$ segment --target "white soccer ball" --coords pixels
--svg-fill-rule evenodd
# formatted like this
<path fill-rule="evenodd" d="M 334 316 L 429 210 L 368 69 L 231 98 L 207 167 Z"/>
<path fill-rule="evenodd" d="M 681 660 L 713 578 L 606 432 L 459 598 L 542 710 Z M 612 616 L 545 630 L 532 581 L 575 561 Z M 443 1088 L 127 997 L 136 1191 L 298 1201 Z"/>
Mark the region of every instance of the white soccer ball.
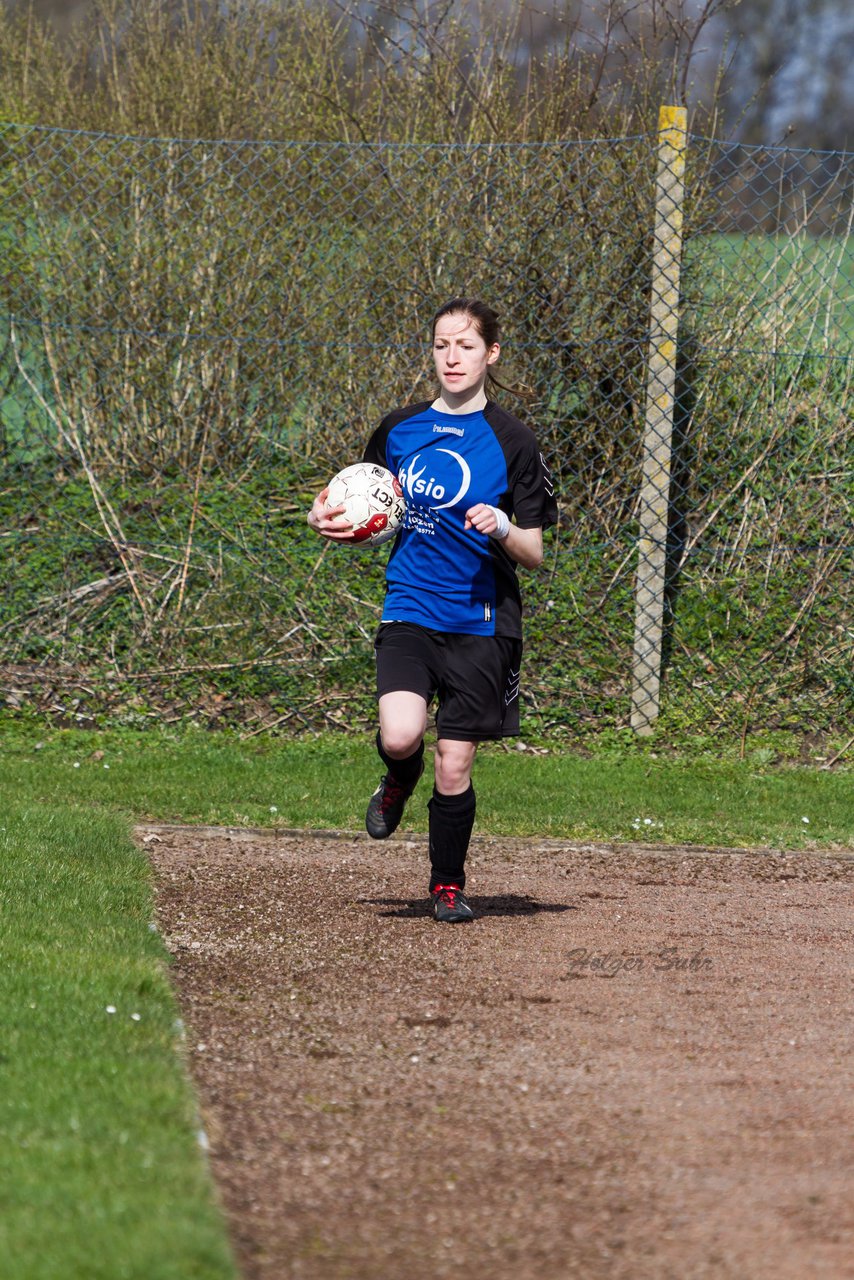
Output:
<path fill-rule="evenodd" d="M 353 525 L 352 542 L 361 547 L 373 547 L 381 545 L 395 536 L 403 519 L 405 507 L 403 492 L 399 481 L 388 469 L 372 463 L 363 462 L 344 467 L 328 484 L 327 507 L 345 506 L 345 511 L 338 519 Z"/>

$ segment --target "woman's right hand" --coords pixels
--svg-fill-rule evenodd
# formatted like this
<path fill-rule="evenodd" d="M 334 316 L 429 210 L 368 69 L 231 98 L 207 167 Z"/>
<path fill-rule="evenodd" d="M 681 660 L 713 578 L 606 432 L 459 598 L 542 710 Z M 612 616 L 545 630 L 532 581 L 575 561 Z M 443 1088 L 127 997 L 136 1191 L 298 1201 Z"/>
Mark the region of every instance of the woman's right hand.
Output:
<path fill-rule="evenodd" d="M 341 516 L 346 511 L 344 506 L 329 507 L 326 505 L 329 491 L 327 485 L 316 497 L 311 508 L 307 514 L 307 521 L 310 527 L 322 536 L 333 540 L 344 541 L 352 540 L 352 524 L 335 518 Z"/>

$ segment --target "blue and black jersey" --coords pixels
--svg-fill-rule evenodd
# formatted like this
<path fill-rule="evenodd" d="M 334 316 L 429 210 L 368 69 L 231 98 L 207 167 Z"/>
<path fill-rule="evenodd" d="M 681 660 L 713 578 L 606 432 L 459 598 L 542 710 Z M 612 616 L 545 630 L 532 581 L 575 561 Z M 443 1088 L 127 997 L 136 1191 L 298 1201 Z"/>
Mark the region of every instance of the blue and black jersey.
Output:
<path fill-rule="evenodd" d="M 557 511 L 550 474 L 532 431 L 514 416 L 490 401 L 484 409 L 465 414 L 451 414 L 435 410 L 426 402 L 393 411 L 385 417 L 367 445 L 364 460 L 385 466 L 398 477 L 406 497 L 406 515 L 388 561 L 383 622 L 408 621 L 438 631 L 522 638 L 522 608 L 515 563 L 499 541 L 464 527 L 466 510 L 481 502 L 500 508 L 522 528 L 546 527 L 555 523 Z"/>

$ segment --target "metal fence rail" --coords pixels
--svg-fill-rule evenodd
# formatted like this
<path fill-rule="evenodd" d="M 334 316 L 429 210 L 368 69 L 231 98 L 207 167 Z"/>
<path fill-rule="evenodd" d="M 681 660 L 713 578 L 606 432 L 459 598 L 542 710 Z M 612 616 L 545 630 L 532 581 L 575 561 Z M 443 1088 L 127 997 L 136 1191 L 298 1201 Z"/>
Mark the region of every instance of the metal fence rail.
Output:
<path fill-rule="evenodd" d="M 558 478 L 562 518 L 543 571 L 528 578 L 528 724 L 572 733 L 624 724 L 745 734 L 754 724 L 809 734 L 838 734 L 854 717 L 851 357 L 854 353 L 853 155 L 750 148 L 685 135 L 682 116 L 665 113 L 657 134 L 576 144 L 488 145 L 277 144 L 137 139 L 16 125 L 0 126 L 2 552 L 0 684 L 12 706 L 36 703 L 57 715 L 233 718 L 248 729 L 348 724 L 371 714 L 369 640 L 379 611 L 383 557 L 320 547 L 303 522 L 310 495 L 336 468 L 354 459 L 381 413 L 430 387 L 425 327 L 436 305 L 457 292 L 484 295 L 504 316 L 504 377 L 525 386 L 525 398 L 505 403 L 533 422 Z"/>

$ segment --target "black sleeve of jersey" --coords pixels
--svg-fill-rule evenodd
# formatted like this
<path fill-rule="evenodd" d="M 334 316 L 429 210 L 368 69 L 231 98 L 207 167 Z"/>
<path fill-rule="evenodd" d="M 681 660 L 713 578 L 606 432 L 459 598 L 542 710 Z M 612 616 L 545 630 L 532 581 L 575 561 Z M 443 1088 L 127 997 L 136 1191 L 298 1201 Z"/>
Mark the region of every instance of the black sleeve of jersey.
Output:
<path fill-rule="evenodd" d="M 494 403 L 489 403 L 485 415 L 501 444 L 507 463 L 511 514 L 520 528 L 545 528 L 556 524 L 558 512 L 551 472 L 539 448 L 534 432 L 517 418 Z"/>
<path fill-rule="evenodd" d="M 393 410 L 385 416 L 371 436 L 365 448 L 363 456 L 363 461 L 388 468 L 386 456 L 386 444 L 389 434 L 394 427 L 407 418 L 426 410 L 429 406 L 429 401 Z"/>

